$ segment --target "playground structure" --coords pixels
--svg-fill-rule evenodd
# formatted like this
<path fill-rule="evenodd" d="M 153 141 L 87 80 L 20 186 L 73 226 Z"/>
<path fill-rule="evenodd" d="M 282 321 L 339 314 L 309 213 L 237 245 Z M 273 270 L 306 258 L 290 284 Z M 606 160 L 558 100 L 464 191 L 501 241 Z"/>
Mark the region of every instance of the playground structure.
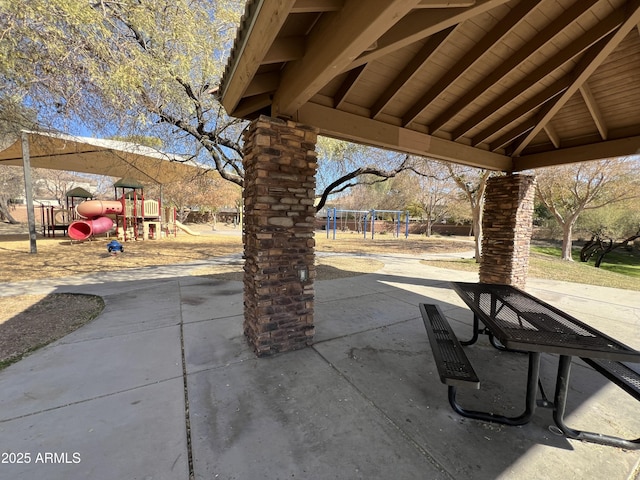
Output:
<path fill-rule="evenodd" d="M 172 234 L 176 237 L 178 227 L 190 234 L 196 234 L 177 221 L 176 210 L 172 207 L 163 207 L 160 200 L 145 199 L 142 185 L 135 182 L 122 179 L 114 184 L 116 200 L 93 200 L 88 192 L 80 197 L 67 197 L 67 209 L 57 209 L 42 206 L 42 222 L 43 234 L 55 236 L 55 231 L 62 231 L 74 240 L 82 241 L 96 235 L 107 234 L 115 227 L 115 237 L 124 241 L 158 239 Z M 81 203 L 75 204 L 78 198 L 85 199 Z"/>
<path fill-rule="evenodd" d="M 81 202 L 91 199 L 94 196 L 82 188 L 78 187 L 71 190 L 66 193 L 66 207 L 62 208 L 51 205 L 40 204 L 42 235 L 48 237 L 55 237 L 57 232 L 62 232 L 63 237 L 67 235 L 69 225 L 74 221 L 81 219 L 76 212 L 76 206 Z"/>
<path fill-rule="evenodd" d="M 402 218 L 404 214 L 404 236 L 408 239 L 409 231 L 409 214 L 407 211 L 393 210 L 346 210 L 334 208 L 327 209 L 326 226 L 327 238 L 329 238 L 331 230 L 333 233 L 333 238 L 335 241 L 339 221 L 341 224 L 341 231 L 346 230 L 345 225 L 352 223 L 357 233 L 363 233 L 363 238 L 367 239 L 367 231 L 370 231 L 371 239 L 375 239 L 376 227 L 376 221 L 381 214 L 392 214 L 394 227 L 393 233 L 396 238 L 400 237 Z M 349 219 L 353 216 L 353 220 Z"/>

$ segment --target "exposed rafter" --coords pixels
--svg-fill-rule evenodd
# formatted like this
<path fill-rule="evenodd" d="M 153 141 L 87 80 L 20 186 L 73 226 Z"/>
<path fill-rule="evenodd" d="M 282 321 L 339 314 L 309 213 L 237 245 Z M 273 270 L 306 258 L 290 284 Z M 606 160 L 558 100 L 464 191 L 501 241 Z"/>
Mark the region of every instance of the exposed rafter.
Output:
<path fill-rule="evenodd" d="M 583 58 L 577 67 L 574 73 L 574 80 L 567 90 L 556 98 L 553 103 L 553 107 L 538 119 L 538 123 L 534 129 L 525 137 L 515 149 L 513 153 L 514 157 L 520 155 L 522 152 L 537 134 L 566 103 L 571 97 L 587 80 L 592 73 L 605 61 L 608 56 L 622 41 L 627 35 L 640 21 L 640 0 L 634 0 L 626 5 L 624 13 L 626 17 L 623 23 L 615 32 L 605 39 Z"/>
<path fill-rule="evenodd" d="M 483 38 L 478 41 L 470 51 L 465 53 L 464 57 L 457 62 L 454 67 L 447 71 L 438 80 L 412 107 L 403 117 L 403 125 L 407 126 L 412 122 L 439 96 L 451 85 L 464 75 L 471 67 L 482 59 L 483 55 L 521 22 L 525 17 L 536 5 L 537 1 L 522 1 L 515 9 L 511 11 L 507 17 L 498 23 L 496 27 L 488 32 Z"/>
<path fill-rule="evenodd" d="M 607 127 L 599 107 L 586 81 L 579 89 L 592 118 L 603 140 L 607 140 L 608 133 L 607 131 Z"/>
<path fill-rule="evenodd" d="M 479 82 L 464 95 L 456 101 L 430 123 L 429 128 L 431 132 L 437 131 L 468 105 L 472 103 L 481 95 L 493 86 L 502 80 L 526 61 L 535 53 L 563 31 L 569 23 L 574 21 L 587 11 L 596 0 L 579 1 L 539 32 L 532 41 L 525 43 L 523 47 L 512 55 L 489 75 Z M 458 138 L 470 129 L 465 123 L 464 127 L 457 128 L 454 134 Z M 471 124 L 471 120 L 466 123 Z"/>
<path fill-rule="evenodd" d="M 250 119 L 262 114 L 288 118 L 318 126 L 321 134 L 485 168 L 508 171 L 552 164 L 639 153 L 640 127 L 640 0 L 333 0 L 248 0 L 246 13 L 219 89 L 222 103 L 230 114 Z"/>
<path fill-rule="evenodd" d="M 371 115 L 374 119 L 384 108 L 419 71 L 442 43 L 446 40 L 453 31 L 455 27 L 450 27 L 431 36 L 420 50 L 394 80 L 390 84 L 387 88 L 374 104 L 371 110 Z"/>
<path fill-rule="evenodd" d="M 446 8 L 435 10 L 418 10 L 408 15 L 382 35 L 378 40 L 376 49 L 361 55 L 348 66 L 347 70 L 383 57 L 443 30 L 456 25 L 510 0 L 477 0 L 474 6 L 465 9 L 457 8 Z"/>
<path fill-rule="evenodd" d="M 520 81 L 516 83 L 504 93 L 460 125 L 451 133 L 454 139 L 460 138 L 468 131 L 484 119 L 492 115 L 501 108 L 518 97 L 559 68 L 572 60 L 619 26 L 622 20 L 621 14 L 616 12 L 597 24 L 594 28 L 577 39 L 537 68 Z M 441 118 L 436 124 L 431 126 L 433 132 L 437 126 L 441 126 Z"/>

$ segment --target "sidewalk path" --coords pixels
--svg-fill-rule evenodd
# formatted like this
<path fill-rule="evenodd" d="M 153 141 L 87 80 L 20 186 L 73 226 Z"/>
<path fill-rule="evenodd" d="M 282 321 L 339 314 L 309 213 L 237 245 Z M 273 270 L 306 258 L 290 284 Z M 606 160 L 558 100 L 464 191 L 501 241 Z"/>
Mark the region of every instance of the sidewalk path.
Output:
<path fill-rule="evenodd" d="M 640 453 L 564 439 L 551 431 L 551 410 L 538 409 L 531 424 L 511 428 L 462 418 L 449 408 L 446 388 L 439 381 L 417 306 L 421 301 L 440 304 L 460 336 L 468 336 L 472 315 L 448 285 L 448 281 L 477 281 L 477 274 L 424 266 L 416 256 L 376 256 L 386 267 L 373 274 L 316 282 L 315 346 L 261 360 L 256 358 L 243 337 L 243 284 L 211 276 L 192 276 L 191 271 L 200 266 L 243 262 L 238 255 L 208 261 L 43 281 L 2 284 L 1 294 L 72 292 L 100 294 L 105 300 L 105 311 L 94 321 L 0 372 L 0 455 L 0 479 L 24 480 L 221 479 L 512 479 L 516 478 L 638 480 Z M 527 290 L 640 349 L 640 296 L 619 290 L 531 279 Z M 640 437 L 639 403 L 578 362 L 572 372 L 568 422 L 578 427 L 585 425 L 628 437 Z M 480 391 L 459 393 L 461 403 L 508 412 L 519 409 L 527 360 L 520 355 L 498 352 L 485 341 L 467 349 L 483 383 Z M 541 381 L 548 387 L 553 384 L 557 359 L 543 355 Z M 500 382 L 492 373 L 500 369 Z"/>

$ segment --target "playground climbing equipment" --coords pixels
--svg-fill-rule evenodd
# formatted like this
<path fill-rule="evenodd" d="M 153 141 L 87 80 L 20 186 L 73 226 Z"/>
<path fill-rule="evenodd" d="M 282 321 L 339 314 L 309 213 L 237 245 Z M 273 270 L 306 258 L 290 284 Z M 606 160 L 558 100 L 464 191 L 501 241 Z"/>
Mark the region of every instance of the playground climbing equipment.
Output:
<path fill-rule="evenodd" d="M 338 228 L 342 231 L 350 231 L 354 230 L 358 233 L 362 233 L 365 240 L 369 231 L 371 240 L 375 238 L 376 230 L 376 220 L 380 223 L 380 217 L 384 215 L 391 215 L 394 228 L 393 231 L 395 237 L 399 238 L 401 233 L 401 226 L 404 222 L 404 236 L 408 239 L 409 231 L 409 215 L 408 211 L 392 210 L 348 210 L 333 208 L 327 209 L 326 226 L 327 238 L 330 238 L 330 232 L 332 232 L 332 237 L 335 241 Z"/>

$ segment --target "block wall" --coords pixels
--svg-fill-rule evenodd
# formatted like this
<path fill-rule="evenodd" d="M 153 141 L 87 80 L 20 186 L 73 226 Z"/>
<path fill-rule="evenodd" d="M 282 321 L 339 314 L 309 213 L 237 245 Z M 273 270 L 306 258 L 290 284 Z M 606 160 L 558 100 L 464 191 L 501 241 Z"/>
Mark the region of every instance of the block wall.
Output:
<path fill-rule="evenodd" d="M 317 166 L 315 148 L 317 129 L 282 120 L 262 116 L 252 122 L 245 134 L 244 158 L 245 182 L 243 195 L 245 212 L 243 231 L 244 251 L 244 333 L 259 357 L 302 348 L 313 342 L 314 287 L 315 269 L 314 262 L 315 176 Z"/>

